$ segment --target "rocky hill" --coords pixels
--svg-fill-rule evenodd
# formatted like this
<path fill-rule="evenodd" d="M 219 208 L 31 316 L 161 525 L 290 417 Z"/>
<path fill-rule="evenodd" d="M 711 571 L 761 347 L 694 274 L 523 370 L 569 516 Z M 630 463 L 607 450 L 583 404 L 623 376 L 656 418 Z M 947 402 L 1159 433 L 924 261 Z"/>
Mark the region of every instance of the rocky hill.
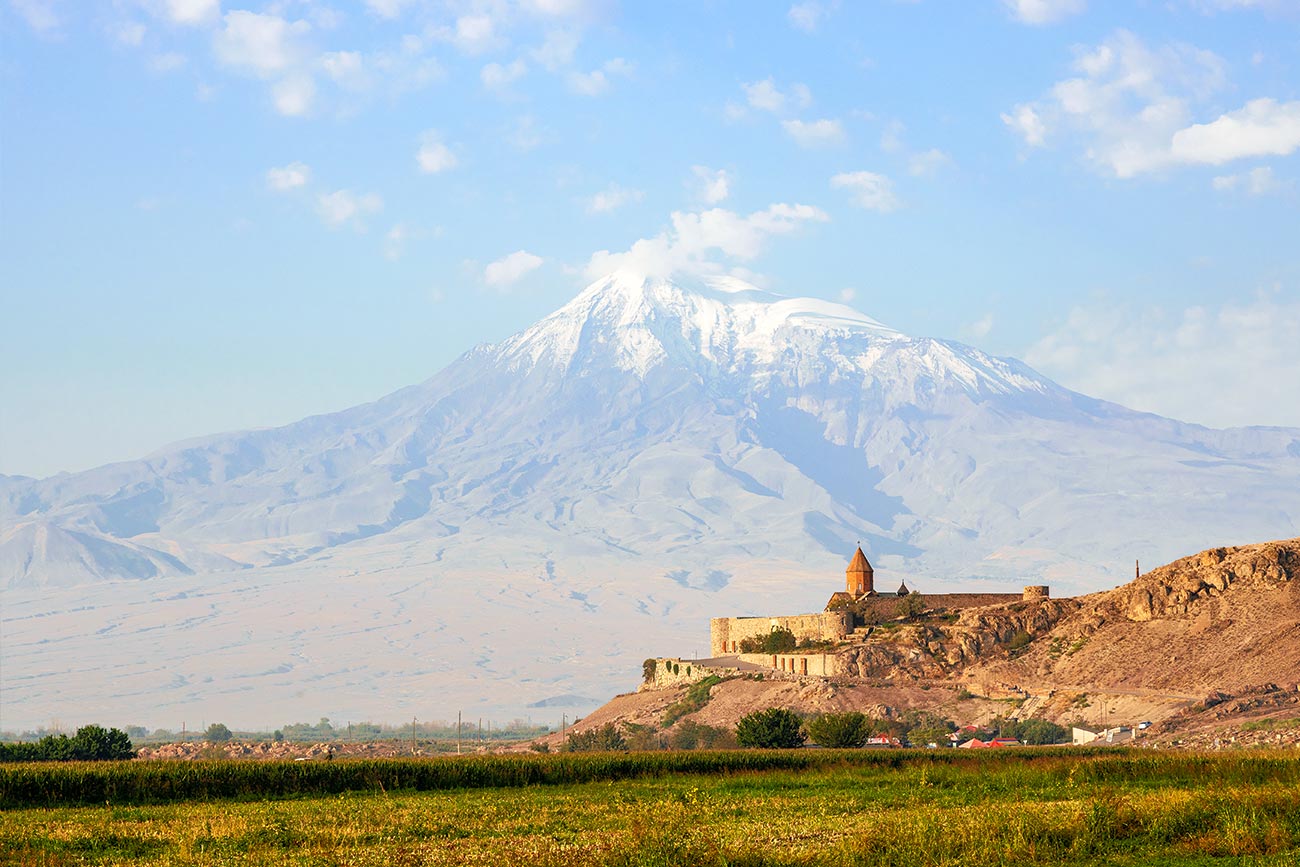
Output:
<path fill-rule="evenodd" d="M 1036 716 L 1060 723 L 1118 724 L 1154 720 L 1148 739 L 1166 742 L 1180 740 L 1204 746 L 1236 737 L 1247 743 L 1300 742 L 1300 538 L 1246 546 L 1211 549 L 1155 569 L 1114 590 L 1068 599 L 1029 600 L 963 611 L 957 616 L 936 612 L 879 626 L 866 640 L 836 648 L 846 675 L 834 678 L 804 678 L 778 672 L 744 672 L 712 688 L 707 705 L 682 719 L 730 727 L 746 712 L 783 705 L 804 713 L 855 710 L 889 718 L 910 709 L 928 710 L 962 723 L 982 723 L 998 715 Z M 686 692 L 680 687 L 622 695 L 582 721 L 580 728 L 618 720 L 653 726 Z"/>

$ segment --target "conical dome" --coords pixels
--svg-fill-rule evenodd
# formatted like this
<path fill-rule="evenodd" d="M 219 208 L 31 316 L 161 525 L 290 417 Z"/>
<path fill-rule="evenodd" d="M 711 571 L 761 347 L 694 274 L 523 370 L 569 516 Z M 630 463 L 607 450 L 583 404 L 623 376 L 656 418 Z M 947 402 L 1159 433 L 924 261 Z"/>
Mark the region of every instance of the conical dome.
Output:
<path fill-rule="evenodd" d="M 855 598 L 874 592 L 874 571 L 859 545 L 846 570 L 846 591 Z"/>

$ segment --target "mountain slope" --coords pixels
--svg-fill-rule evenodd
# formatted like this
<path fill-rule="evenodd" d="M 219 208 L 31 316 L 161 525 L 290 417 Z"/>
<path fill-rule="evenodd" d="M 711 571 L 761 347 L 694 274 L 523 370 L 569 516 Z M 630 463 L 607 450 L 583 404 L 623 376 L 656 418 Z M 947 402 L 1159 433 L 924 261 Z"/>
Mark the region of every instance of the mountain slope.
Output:
<path fill-rule="evenodd" d="M 365 405 L 273 429 L 224 434 L 170 446 L 143 459 L 41 480 L 0 477 L 0 585 L 7 589 L 6 647 L 17 653 L 28 622 L 63 632 L 82 628 L 53 610 L 95 608 L 104 639 L 79 639 L 81 653 L 116 660 L 129 625 L 156 636 L 130 603 L 162 612 L 177 593 L 220 597 L 210 620 L 179 613 L 189 643 L 239 656 L 217 630 L 262 623 L 271 656 L 289 642 L 305 660 L 325 658 L 323 642 L 374 640 L 424 659 L 452 654 L 472 669 L 465 696 L 526 676 L 533 682 L 514 706 L 563 694 L 602 695 L 602 659 L 636 667 L 652 634 L 688 650 L 708 615 L 808 608 L 838 586 L 845 555 L 862 539 L 884 581 L 903 576 L 917 589 L 1050 583 L 1059 592 L 1093 589 L 1124 574 L 1134 558 L 1164 561 L 1209 539 L 1225 543 L 1300 534 L 1300 430 L 1258 428 L 1216 431 L 1131 411 L 1068 391 L 1018 362 L 944 340 L 908 337 L 840 304 L 775 296 L 730 279 L 684 285 L 617 273 L 595 283 L 554 314 L 503 343 L 475 348 L 429 380 Z M 34 707 L 44 663 L 34 643 L 18 670 L 35 692 L 6 688 L 3 700 Z M 336 660 L 324 701 L 375 673 L 370 664 Z M 382 598 L 371 634 L 354 634 L 337 612 Z M 439 684 L 434 666 L 393 664 L 388 683 Z M 314 618 L 305 634 L 265 620 L 255 604 Z M 179 686 L 146 682 L 181 698 L 210 699 L 195 671 Z M 216 684 L 232 676 L 216 655 L 199 665 Z M 266 676 L 281 695 L 299 674 Z M 556 631 L 539 621 L 543 615 L 571 625 Z"/>

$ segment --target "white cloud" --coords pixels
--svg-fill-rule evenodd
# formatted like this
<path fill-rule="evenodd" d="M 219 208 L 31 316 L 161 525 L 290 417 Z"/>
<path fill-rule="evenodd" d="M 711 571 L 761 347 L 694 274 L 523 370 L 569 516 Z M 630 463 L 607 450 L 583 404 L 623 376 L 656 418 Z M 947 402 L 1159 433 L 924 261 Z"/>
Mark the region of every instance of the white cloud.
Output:
<path fill-rule="evenodd" d="M 841 122 L 833 119 L 820 119 L 812 121 L 805 121 L 794 119 L 782 121 L 782 126 L 786 133 L 802 147 L 811 148 L 840 144 L 846 139 Z"/>
<path fill-rule="evenodd" d="M 1000 115 L 1002 121 L 1015 132 L 1019 133 L 1027 146 L 1034 147 L 1040 147 L 1044 145 L 1047 131 L 1046 126 L 1036 110 L 1032 105 L 1022 104 L 1015 107 L 1011 114 L 1004 113 Z"/>
<path fill-rule="evenodd" d="M 59 27 L 61 22 L 58 14 L 55 10 L 55 0 L 10 0 L 10 4 L 14 11 L 23 19 L 32 30 L 44 35 L 53 34 Z"/>
<path fill-rule="evenodd" d="M 220 13 L 220 0 L 165 0 L 165 8 L 168 18 L 175 23 L 191 26 L 204 25 L 216 19 Z"/>
<path fill-rule="evenodd" d="M 714 170 L 702 165 L 692 166 L 692 173 L 699 186 L 699 198 L 708 204 L 717 204 L 727 199 L 730 193 L 730 175 L 724 170 Z"/>
<path fill-rule="evenodd" d="M 637 240 L 627 251 L 618 253 L 602 250 L 592 255 L 585 268 L 587 275 L 593 279 L 616 270 L 627 270 L 666 277 L 676 272 L 713 273 L 725 270 L 717 257 L 749 261 L 760 255 L 771 237 L 791 233 L 809 222 L 821 222 L 830 219 L 821 209 L 809 205 L 780 203 L 745 216 L 718 207 L 698 213 L 672 212 L 670 228 L 653 238 Z"/>
<path fill-rule="evenodd" d="M 1254 99 L 1237 111 L 1226 113 L 1210 123 L 1193 125 L 1174 133 L 1170 151 L 1173 159 L 1183 162 L 1219 165 L 1239 158 L 1265 156 L 1285 156 L 1300 148 L 1300 101 L 1279 103 L 1272 99 Z"/>
<path fill-rule="evenodd" d="M 517 151 L 524 152 L 532 150 L 541 145 L 549 137 L 549 132 L 538 125 L 536 118 L 531 115 L 522 115 L 516 119 L 513 127 L 506 135 L 506 139 Z"/>
<path fill-rule="evenodd" d="M 149 65 L 152 70 L 159 73 L 165 73 L 174 71 L 183 67 L 188 62 L 185 55 L 175 52 L 165 52 L 151 56 L 149 61 Z"/>
<path fill-rule="evenodd" d="M 485 87 L 495 90 L 502 90 L 525 75 L 527 71 L 527 66 L 524 59 L 520 58 L 507 65 L 494 62 L 489 63 L 482 67 L 480 74 L 481 81 Z"/>
<path fill-rule="evenodd" d="M 223 27 L 214 36 L 214 50 L 219 62 L 229 67 L 265 78 L 280 74 L 302 63 L 307 52 L 303 40 L 311 25 L 304 21 L 291 22 L 275 14 L 262 14 L 239 10 L 226 13 Z"/>
<path fill-rule="evenodd" d="M 1215 190 L 1227 192 L 1239 190 L 1255 196 L 1281 192 L 1290 188 L 1292 184 L 1279 180 L 1270 167 L 1258 167 L 1245 173 L 1223 176 L 1217 176 L 1212 179 L 1212 185 Z"/>
<path fill-rule="evenodd" d="M 1074 308 L 1060 328 L 1044 336 L 1025 353 L 1026 361 L 1071 388 L 1137 409 L 1212 426 L 1265 425 L 1300 425 L 1300 361 L 1300 301 L 1276 297 L 1276 293 L 1214 307 L 1196 306 L 1173 312 L 1104 304 Z"/>
<path fill-rule="evenodd" d="M 833 188 L 849 190 L 858 206 L 886 214 L 898 208 L 899 202 L 893 191 L 892 181 L 886 176 L 866 171 L 835 174 L 831 179 L 830 184 Z"/>
<path fill-rule="evenodd" d="M 339 190 L 332 193 L 320 194 L 317 198 L 317 211 L 322 220 L 333 229 L 350 223 L 358 230 L 364 230 L 364 219 L 381 211 L 383 206 L 382 200 L 378 195 L 373 193 L 357 195 L 348 190 Z"/>
<path fill-rule="evenodd" d="M 266 172 L 265 178 L 267 187 L 272 190 L 279 192 L 288 191 L 305 186 L 310 181 L 311 173 L 310 167 L 301 162 L 296 161 L 282 167 L 273 167 Z"/>
<path fill-rule="evenodd" d="M 273 102 L 278 113 L 288 116 L 303 116 L 309 112 L 316 93 L 315 81 L 308 75 L 296 73 L 279 80 L 272 88 Z"/>
<path fill-rule="evenodd" d="M 366 71 L 363 56 L 358 51 L 337 51 L 322 53 L 317 62 L 328 78 L 346 90 L 357 91 L 365 91 L 370 85 L 370 79 Z"/>
<path fill-rule="evenodd" d="M 792 26 L 809 33 L 815 32 L 820 24 L 831 12 L 837 3 L 823 3 L 818 0 L 805 0 L 791 6 L 787 13 L 787 18 Z"/>
<path fill-rule="evenodd" d="M 1003 4 L 1015 18 L 1024 23 L 1034 25 L 1043 25 L 1056 23 L 1068 17 L 1085 12 L 1087 5 L 1086 0 L 1003 0 Z"/>
<path fill-rule="evenodd" d="M 421 135 L 421 144 L 416 155 L 417 163 L 421 172 L 427 174 L 434 174 L 449 170 L 457 166 L 459 161 L 455 154 L 441 139 L 436 130 L 428 130 Z"/>
<path fill-rule="evenodd" d="M 1056 83 L 1043 101 L 1019 105 L 1002 120 L 1021 135 L 1028 146 L 1041 146 L 1049 135 L 1063 131 L 1081 139 L 1085 159 L 1102 170 L 1124 179 L 1188 161 L 1174 154 L 1173 137 L 1192 122 L 1192 105 L 1225 86 L 1225 64 L 1217 55 L 1181 43 L 1152 48 L 1130 32 L 1119 30 L 1093 49 L 1078 52 L 1074 65 L 1078 76 Z M 1193 150 L 1199 143 L 1195 134 L 1186 146 Z"/>
<path fill-rule="evenodd" d="M 594 214 L 611 212 L 627 204 L 644 200 L 644 191 L 624 188 L 612 182 L 606 189 L 597 193 L 588 199 L 586 208 L 588 212 Z"/>
<path fill-rule="evenodd" d="M 986 313 L 975 322 L 969 323 L 962 328 L 963 333 L 975 339 L 981 339 L 987 336 L 992 330 L 994 323 L 994 318 L 992 313 Z"/>
<path fill-rule="evenodd" d="M 554 72 L 570 65 L 580 40 L 577 34 L 568 29 L 558 28 L 549 30 L 542 45 L 532 51 L 532 56 L 541 66 L 549 71 Z"/>
<path fill-rule="evenodd" d="M 522 0 L 521 5 L 527 10 L 539 15 L 555 17 L 585 17 L 590 15 L 594 12 L 599 0 Z"/>
<path fill-rule="evenodd" d="M 110 27 L 110 32 L 115 41 L 123 45 L 134 47 L 140 47 L 148 30 L 142 23 L 130 21 L 122 21 Z"/>
<path fill-rule="evenodd" d="M 606 93 L 610 88 L 610 77 L 615 75 L 626 76 L 632 73 L 632 65 L 622 58 L 615 58 L 608 61 L 600 68 L 587 73 L 571 72 L 568 77 L 570 87 L 574 92 L 588 96 L 596 96 Z"/>
<path fill-rule="evenodd" d="M 411 235 L 410 231 L 404 224 L 398 223 L 393 226 L 385 236 L 384 253 L 385 257 L 393 261 L 399 259 L 404 251 L 404 245 Z"/>
<path fill-rule="evenodd" d="M 896 119 L 886 124 L 882 132 L 880 140 L 880 146 L 883 151 L 891 153 L 901 152 L 906 148 L 903 140 L 904 124 Z"/>
<path fill-rule="evenodd" d="M 521 249 L 487 265 L 483 272 L 483 280 L 485 284 L 498 288 L 507 288 L 541 266 L 545 260 Z"/>
<path fill-rule="evenodd" d="M 477 55 L 504 46 L 506 41 L 498 29 L 500 21 L 484 7 L 458 16 L 453 25 L 436 28 L 433 32 L 436 37 L 452 44 L 461 52 L 468 55 Z"/>
<path fill-rule="evenodd" d="M 908 172 L 915 176 L 929 176 L 952 164 L 952 159 L 948 154 L 936 148 L 911 155 L 908 160 Z"/>
<path fill-rule="evenodd" d="M 365 5 L 378 17 L 391 20 L 400 17 L 406 6 L 410 5 L 411 0 L 365 0 Z"/>
<path fill-rule="evenodd" d="M 840 290 L 839 295 L 840 301 L 846 304 L 852 303 L 856 298 L 857 293 L 855 288 L 847 287 Z"/>
<path fill-rule="evenodd" d="M 765 80 L 741 84 L 749 106 L 755 109 L 775 113 L 783 113 L 788 107 L 795 109 L 805 108 L 811 104 L 812 99 L 810 90 L 804 84 L 793 84 L 788 91 L 784 92 L 777 88 L 773 79 L 769 77 Z"/>

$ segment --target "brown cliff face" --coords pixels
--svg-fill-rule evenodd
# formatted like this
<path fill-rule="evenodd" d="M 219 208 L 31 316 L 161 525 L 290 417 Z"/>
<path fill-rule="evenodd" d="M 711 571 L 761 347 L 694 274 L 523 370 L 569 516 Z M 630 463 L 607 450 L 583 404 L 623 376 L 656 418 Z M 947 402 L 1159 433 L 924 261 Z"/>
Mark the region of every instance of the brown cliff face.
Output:
<path fill-rule="evenodd" d="M 1165 690 L 1199 695 L 1217 689 L 1233 692 L 1263 683 L 1300 681 L 1300 538 L 1240 547 L 1210 549 L 1154 570 L 1115 590 L 1078 598 L 1079 610 L 1055 625 L 1046 636 L 1036 639 L 1021 661 L 1027 675 L 1063 683 Z"/>

